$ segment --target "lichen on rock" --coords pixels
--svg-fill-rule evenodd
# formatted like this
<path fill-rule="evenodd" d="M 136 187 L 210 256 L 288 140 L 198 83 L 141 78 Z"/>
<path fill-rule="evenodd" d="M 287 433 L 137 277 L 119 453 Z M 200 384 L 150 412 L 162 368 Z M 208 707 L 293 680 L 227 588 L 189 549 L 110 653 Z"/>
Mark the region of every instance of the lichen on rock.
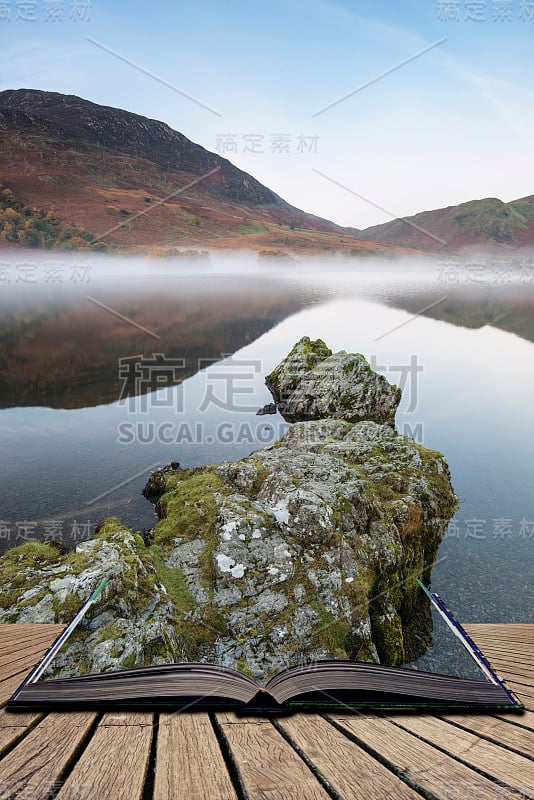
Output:
<path fill-rule="evenodd" d="M 401 389 L 390 384 L 383 376 L 373 371 L 364 356 L 360 354 L 349 354 L 343 351 L 333 354 L 322 340 L 311 341 L 306 335 L 298 342 L 280 365 L 265 380 L 284 419 L 290 422 L 331 418 L 354 422 L 369 420 L 394 425 L 395 414 L 401 398 Z"/>
<path fill-rule="evenodd" d="M 160 580 L 152 558 L 141 537 L 124 528 L 116 519 L 109 519 L 98 528 L 95 538 L 79 544 L 73 552 L 63 557 L 52 545 L 39 542 L 27 542 L 8 551 L 0 560 L 0 622 L 23 623 L 67 623 L 99 583 L 104 575 L 110 578 L 105 591 L 87 618 L 87 623 L 80 626 L 53 660 L 47 674 L 58 676 L 110 670 L 141 663 L 166 663 L 183 657 L 183 647 L 176 630 L 173 604 L 165 587 Z"/>
<path fill-rule="evenodd" d="M 167 494 L 185 499 L 199 480 L 218 481 L 217 490 L 208 495 L 210 507 L 197 534 L 181 521 L 195 512 L 185 504 L 164 503 L 163 518 L 154 531 L 154 540 L 166 544 L 166 566 L 180 570 L 197 606 L 189 613 L 190 627 L 203 626 L 209 610 L 225 620 L 226 631 L 204 629 L 204 642 L 195 656 L 227 665 L 245 664 L 248 673 L 261 677 L 302 660 L 331 657 L 370 659 L 392 664 L 401 663 L 419 650 L 409 625 L 417 611 L 420 595 L 414 577 L 427 577 L 455 502 L 444 457 L 396 433 L 391 427 L 370 421 L 355 423 L 329 419 L 296 424 L 273 446 L 265 448 L 236 463 L 228 462 L 192 475 L 186 471 L 171 477 L 176 486 Z"/>
<path fill-rule="evenodd" d="M 303 338 L 266 380 L 286 418 L 300 418 L 280 440 L 235 463 L 185 470 L 176 462 L 152 475 L 144 491 L 160 515 L 149 547 L 115 521 L 107 522 L 95 539 L 77 547 L 77 552 L 63 558 L 48 548 L 43 563 L 36 563 L 36 554 L 25 553 L 24 584 L 17 576 L 17 554 L 11 550 L 0 561 L 0 575 L 7 576 L 0 590 L 0 621 L 63 621 L 64 596 L 83 600 L 103 573 L 112 575 L 112 588 L 91 618 L 83 642 L 75 641 L 58 662 L 58 669 L 68 669 L 79 658 L 89 670 L 176 660 L 202 660 L 235 667 L 261 680 L 294 663 L 324 658 L 354 658 L 396 665 L 419 656 L 430 636 L 430 618 L 414 579 L 427 579 L 448 522 L 457 505 L 444 456 L 397 433 L 392 424 L 401 391 L 374 373 L 361 354 L 332 353 L 323 341 Z"/>

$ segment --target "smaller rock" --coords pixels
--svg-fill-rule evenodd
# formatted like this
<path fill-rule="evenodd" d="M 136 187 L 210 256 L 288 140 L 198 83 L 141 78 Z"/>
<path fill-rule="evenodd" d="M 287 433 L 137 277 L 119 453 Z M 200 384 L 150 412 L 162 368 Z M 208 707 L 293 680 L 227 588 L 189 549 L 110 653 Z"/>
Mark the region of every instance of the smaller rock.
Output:
<path fill-rule="evenodd" d="M 179 462 L 171 462 L 170 464 L 153 472 L 143 490 L 143 496 L 151 503 L 155 505 L 163 494 L 167 491 L 167 480 L 170 474 L 179 473 L 183 471 Z"/>
<path fill-rule="evenodd" d="M 381 375 L 374 372 L 363 355 L 347 353 L 343 351 L 333 354 L 322 340 L 311 341 L 308 337 L 303 337 L 293 348 L 289 354 L 265 380 L 284 419 L 289 422 L 325 419 L 341 419 L 351 422 L 372 421 L 394 427 L 396 411 L 401 398 L 401 390 L 391 384 Z"/>
<path fill-rule="evenodd" d="M 263 415 L 276 414 L 277 410 L 276 404 L 272 403 L 268 403 L 256 412 L 256 415 Z"/>

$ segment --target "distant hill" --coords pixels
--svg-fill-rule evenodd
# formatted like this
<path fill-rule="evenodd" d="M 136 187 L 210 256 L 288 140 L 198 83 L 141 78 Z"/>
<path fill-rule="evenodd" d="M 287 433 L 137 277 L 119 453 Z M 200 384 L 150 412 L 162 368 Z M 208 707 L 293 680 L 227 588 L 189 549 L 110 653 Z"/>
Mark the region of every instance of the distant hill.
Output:
<path fill-rule="evenodd" d="M 28 217 L 35 208 L 50 214 L 77 234 L 78 244 L 85 230 L 110 245 L 133 248 L 203 245 L 325 252 L 336 250 L 358 253 L 396 253 L 396 249 L 357 239 L 354 229 L 344 228 L 293 207 L 268 188 L 224 158 L 201 147 L 167 125 L 123 110 L 99 105 L 75 96 L 28 89 L 0 91 L 0 180 L 13 194 L 16 202 Z M 55 237 L 57 246 L 61 246 L 61 237 Z"/>
<path fill-rule="evenodd" d="M 367 228 L 358 232 L 359 238 L 400 246 L 428 250 L 434 252 L 458 252 L 476 250 L 501 252 L 534 245 L 534 195 L 506 203 L 496 198 L 476 200 L 437 210 L 422 212 L 412 216 Z"/>

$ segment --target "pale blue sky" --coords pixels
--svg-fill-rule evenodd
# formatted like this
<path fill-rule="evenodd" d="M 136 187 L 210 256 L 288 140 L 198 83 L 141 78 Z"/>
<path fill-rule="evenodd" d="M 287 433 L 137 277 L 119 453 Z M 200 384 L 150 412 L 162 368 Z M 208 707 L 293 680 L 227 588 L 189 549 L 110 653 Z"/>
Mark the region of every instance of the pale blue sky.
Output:
<path fill-rule="evenodd" d="M 362 227 L 391 219 L 389 215 L 315 173 L 315 169 L 396 216 L 482 197 L 497 196 L 508 201 L 534 192 L 529 150 L 534 126 L 533 54 L 534 2 L 500 0 L 445 2 L 400 1 L 375 3 L 321 0 L 200 1 L 194 3 L 137 0 L 72 4 L 71 0 L 5 0 L 0 11 L 0 89 L 27 87 L 70 93 L 164 121 L 210 150 L 218 150 L 293 204 L 343 224 Z M 389 74 L 315 117 L 315 113 L 395 67 Z M 171 89 L 107 51 L 111 50 L 169 84 Z M 217 112 L 213 113 L 184 95 Z"/>

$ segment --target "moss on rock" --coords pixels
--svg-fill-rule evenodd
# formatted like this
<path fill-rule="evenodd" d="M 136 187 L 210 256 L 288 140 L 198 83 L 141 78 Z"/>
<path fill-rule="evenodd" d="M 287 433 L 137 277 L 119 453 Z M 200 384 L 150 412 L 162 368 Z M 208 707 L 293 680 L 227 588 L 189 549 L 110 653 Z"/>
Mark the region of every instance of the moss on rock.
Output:
<path fill-rule="evenodd" d="M 398 664 L 417 655 L 428 640 L 429 615 L 422 614 L 416 577 L 425 579 L 457 502 L 444 457 L 395 432 L 391 423 L 401 392 L 374 373 L 361 354 L 332 353 L 323 341 L 303 338 L 268 379 L 274 393 L 289 389 L 304 406 L 320 418 L 295 423 L 280 440 L 242 460 L 204 468 L 184 469 L 176 462 L 152 475 L 144 491 L 160 517 L 150 546 L 115 519 L 104 520 L 93 538 L 63 558 L 53 546 L 30 542 L 0 558 L 0 621 L 27 621 L 38 616 L 47 621 L 67 621 L 105 574 L 111 579 L 106 592 L 58 666 L 60 672 L 77 663 L 82 669 L 95 670 L 174 660 L 204 660 L 236 667 L 262 679 L 286 666 L 309 658 L 350 657 Z"/>

